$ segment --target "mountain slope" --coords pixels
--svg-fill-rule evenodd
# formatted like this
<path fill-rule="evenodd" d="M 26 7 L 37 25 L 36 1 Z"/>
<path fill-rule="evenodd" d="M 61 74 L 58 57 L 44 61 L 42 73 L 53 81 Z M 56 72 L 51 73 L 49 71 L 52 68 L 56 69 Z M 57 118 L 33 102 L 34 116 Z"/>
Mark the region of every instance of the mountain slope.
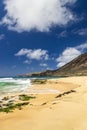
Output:
<path fill-rule="evenodd" d="M 87 53 L 86 53 L 84 54 L 83 54 L 79 56 L 67 64 L 60 68 L 56 70 L 48 70 L 44 72 L 35 73 L 23 75 L 26 76 L 87 76 Z"/>
<path fill-rule="evenodd" d="M 79 56 L 70 62 L 59 69 L 58 69 L 54 71 L 54 75 L 58 74 L 56 75 L 61 75 L 64 76 L 62 75 L 66 76 L 64 75 L 69 76 L 78 75 L 78 76 L 82 75 L 80 76 L 87 75 L 87 53 L 83 54 Z"/>

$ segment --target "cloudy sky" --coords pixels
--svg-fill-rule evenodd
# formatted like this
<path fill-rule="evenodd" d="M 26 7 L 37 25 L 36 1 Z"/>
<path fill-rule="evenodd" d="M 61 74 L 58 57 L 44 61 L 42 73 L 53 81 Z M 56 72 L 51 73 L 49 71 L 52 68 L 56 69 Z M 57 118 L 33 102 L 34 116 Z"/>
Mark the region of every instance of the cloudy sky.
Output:
<path fill-rule="evenodd" d="M 0 0 L 0 76 L 10 76 L 25 73 L 41 71 L 49 69 L 56 69 L 64 65 L 69 62 L 76 57 L 83 53 L 87 53 L 87 1 L 85 0 L 32 0 Z"/>

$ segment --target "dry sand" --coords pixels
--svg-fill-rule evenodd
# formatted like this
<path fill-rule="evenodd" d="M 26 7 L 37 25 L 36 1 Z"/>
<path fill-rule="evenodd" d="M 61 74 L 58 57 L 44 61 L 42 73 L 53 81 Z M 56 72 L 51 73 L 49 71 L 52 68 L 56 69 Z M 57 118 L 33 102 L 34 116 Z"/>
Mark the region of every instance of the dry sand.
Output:
<path fill-rule="evenodd" d="M 58 90 L 62 93 L 66 91 L 68 91 L 72 89 L 76 91 L 75 93 L 66 94 L 59 98 L 55 98 L 58 94 L 56 93 L 50 94 L 45 93 L 41 94 L 33 94 L 37 97 L 34 99 L 30 100 L 30 104 L 22 109 L 23 110 L 16 110 L 12 113 L 7 114 L 5 113 L 0 113 L 0 130 L 87 130 L 87 77 L 70 77 L 66 78 L 49 80 L 46 85 L 34 85 L 31 89 L 35 90 L 52 89 Z"/>

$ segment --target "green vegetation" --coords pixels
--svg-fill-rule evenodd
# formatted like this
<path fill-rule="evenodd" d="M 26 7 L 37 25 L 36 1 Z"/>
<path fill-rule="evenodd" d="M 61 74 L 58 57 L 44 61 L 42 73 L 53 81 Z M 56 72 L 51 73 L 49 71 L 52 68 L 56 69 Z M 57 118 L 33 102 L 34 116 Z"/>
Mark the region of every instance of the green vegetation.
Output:
<path fill-rule="evenodd" d="M 8 108 L 0 108 L 0 112 L 6 112 L 7 113 L 12 112 L 12 109 L 11 109 L 7 107 Z"/>
<path fill-rule="evenodd" d="M 47 81 L 47 79 L 34 79 L 36 80 L 32 80 L 32 84 L 45 84 Z"/>
<path fill-rule="evenodd" d="M 19 100 L 23 101 L 27 101 L 31 99 L 34 99 L 35 97 L 30 96 L 23 94 L 21 95 L 19 95 Z"/>
<path fill-rule="evenodd" d="M 6 107 L 5 108 L 1 107 L 0 110 L 0 112 L 7 112 L 5 113 L 13 112 L 14 109 L 18 109 L 21 110 L 23 108 L 21 107 L 29 104 L 29 102 L 21 102 L 23 103 L 19 103 L 15 104 L 11 103 L 6 104 Z"/>
<path fill-rule="evenodd" d="M 19 94 L 19 99 L 16 101 L 20 102 L 18 103 L 17 104 L 15 100 L 11 100 L 10 101 L 11 97 L 7 97 L 9 96 L 3 98 L 0 102 L 0 112 L 7 112 L 5 113 L 13 112 L 14 109 L 18 109 L 21 110 L 23 106 L 27 105 L 30 103 L 28 101 L 31 99 L 37 98 L 33 96 L 24 95 L 26 94 L 21 94 L 20 96 Z"/>

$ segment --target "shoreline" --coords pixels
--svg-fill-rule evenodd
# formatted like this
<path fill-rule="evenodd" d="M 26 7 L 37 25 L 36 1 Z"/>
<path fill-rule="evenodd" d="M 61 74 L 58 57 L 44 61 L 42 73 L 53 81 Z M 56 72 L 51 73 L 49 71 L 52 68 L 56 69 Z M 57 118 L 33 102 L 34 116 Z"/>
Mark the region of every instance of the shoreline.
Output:
<path fill-rule="evenodd" d="M 9 97 L 17 97 L 19 95 L 23 94 L 30 95 L 45 94 L 59 94 L 64 92 L 65 91 L 66 91 L 79 87 L 79 85 L 71 83 L 65 82 L 66 81 L 62 82 L 64 81 L 60 81 L 64 79 L 62 78 L 58 79 L 47 79 L 46 83 L 37 83 L 39 84 L 35 83 L 31 84 L 31 87 L 29 86 L 26 91 L 20 92 L 15 92 L 4 94 L 1 95 L 0 98 Z M 40 81 L 44 79 L 39 79 Z"/>
<path fill-rule="evenodd" d="M 87 98 L 87 93 L 86 89 L 87 81 L 87 76 L 82 76 L 84 77 L 70 77 L 58 79 L 54 79 L 48 80 L 49 81 L 45 84 L 36 84 L 32 86 L 32 89 L 37 90 L 42 89 L 40 90 L 50 89 L 48 88 L 59 90 L 62 92 L 60 94 L 56 93 L 51 94 L 53 93 L 46 94 L 48 93 L 41 94 L 41 93 L 34 94 L 30 94 L 28 95 L 37 97 L 35 99 L 31 99 L 30 98 L 29 103 L 27 106 L 23 106 L 23 109 L 21 110 L 16 109 L 11 113 L 5 114 L 7 113 L 0 113 L 0 125 L 1 129 L 0 130 L 24 130 L 24 129 L 29 130 L 27 129 L 36 130 L 54 130 L 52 129 L 59 130 L 71 130 L 75 129 L 80 130 L 85 130 L 87 129 L 87 125 L 85 124 L 84 126 L 84 124 L 87 120 L 86 114 L 87 112 L 86 106 Z"/>

